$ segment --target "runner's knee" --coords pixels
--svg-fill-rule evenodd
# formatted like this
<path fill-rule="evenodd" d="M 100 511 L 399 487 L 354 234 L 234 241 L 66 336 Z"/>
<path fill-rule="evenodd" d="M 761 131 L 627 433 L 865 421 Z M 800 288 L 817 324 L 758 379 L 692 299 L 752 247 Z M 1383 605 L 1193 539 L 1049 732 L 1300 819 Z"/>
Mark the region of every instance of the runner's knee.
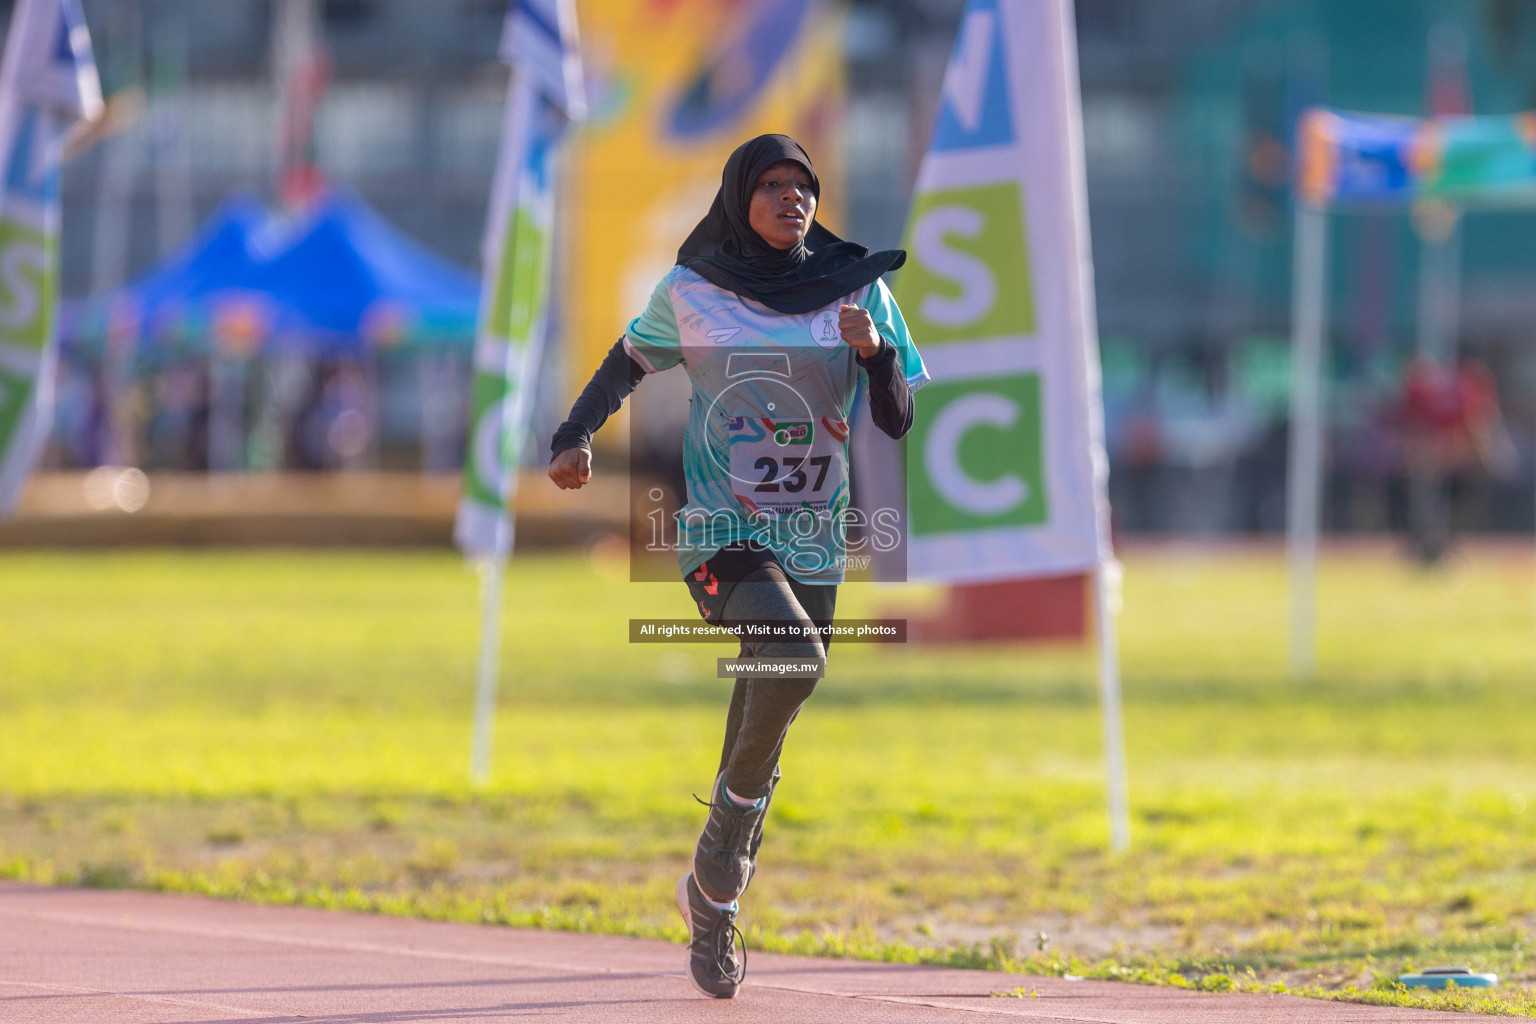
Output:
<path fill-rule="evenodd" d="M 797 627 L 791 635 L 756 639 L 750 636 L 743 636 L 743 643 L 755 657 L 818 659 L 826 657 L 826 651 L 813 622 L 796 599 L 786 577 L 776 566 L 766 566 L 749 574 L 738 583 L 729 598 L 725 610 L 727 623 L 748 623 L 791 624 Z"/>

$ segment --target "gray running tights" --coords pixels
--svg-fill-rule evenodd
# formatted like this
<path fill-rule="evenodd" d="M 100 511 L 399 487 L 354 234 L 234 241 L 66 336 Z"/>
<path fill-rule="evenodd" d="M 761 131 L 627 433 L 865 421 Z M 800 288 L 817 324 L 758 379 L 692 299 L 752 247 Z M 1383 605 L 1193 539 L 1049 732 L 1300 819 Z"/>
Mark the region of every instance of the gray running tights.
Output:
<path fill-rule="evenodd" d="M 726 775 L 726 785 L 734 794 L 751 800 L 768 793 L 789 727 L 816 686 L 815 679 L 755 678 L 737 678 L 729 710 L 720 768 Z M 778 565 L 770 564 L 757 569 L 737 583 L 727 599 L 722 618 L 726 624 L 750 620 L 792 621 L 809 630 L 814 620 L 797 597 L 792 583 Z M 825 658 L 827 648 L 814 634 L 805 639 L 773 640 L 742 639 L 741 657 Z M 816 610 L 830 619 L 832 610 Z M 815 588 L 835 593 L 835 587 Z"/>

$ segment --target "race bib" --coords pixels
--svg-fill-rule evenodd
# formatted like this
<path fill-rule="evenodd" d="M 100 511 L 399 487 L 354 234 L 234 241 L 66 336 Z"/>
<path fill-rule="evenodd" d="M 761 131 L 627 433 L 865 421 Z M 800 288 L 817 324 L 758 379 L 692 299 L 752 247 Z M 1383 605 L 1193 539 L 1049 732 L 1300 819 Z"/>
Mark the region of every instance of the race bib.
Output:
<path fill-rule="evenodd" d="M 739 416 L 730 418 L 727 427 L 732 488 L 748 515 L 758 513 L 778 520 L 808 511 L 821 520 L 841 512 L 846 505 L 848 469 L 846 455 L 847 423 L 829 418 L 777 420 L 767 416 Z"/>

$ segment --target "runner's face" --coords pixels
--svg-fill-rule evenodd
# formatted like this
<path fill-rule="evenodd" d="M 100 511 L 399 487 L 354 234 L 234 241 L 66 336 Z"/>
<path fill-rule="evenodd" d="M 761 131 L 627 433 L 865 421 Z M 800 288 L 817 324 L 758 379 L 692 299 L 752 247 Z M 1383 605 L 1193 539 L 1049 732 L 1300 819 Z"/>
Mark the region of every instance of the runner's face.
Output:
<path fill-rule="evenodd" d="M 772 165 L 759 175 L 752 189 L 749 211 L 749 223 L 756 233 L 776 249 L 789 249 L 804 237 L 814 219 L 817 204 L 809 173 L 797 161 L 783 160 Z"/>

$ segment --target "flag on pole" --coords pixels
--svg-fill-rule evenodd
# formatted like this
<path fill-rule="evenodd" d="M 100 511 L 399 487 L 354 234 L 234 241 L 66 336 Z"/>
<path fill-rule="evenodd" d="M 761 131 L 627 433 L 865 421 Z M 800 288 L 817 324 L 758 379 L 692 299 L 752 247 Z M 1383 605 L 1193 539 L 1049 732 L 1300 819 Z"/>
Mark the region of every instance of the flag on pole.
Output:
<path fill-rule="evenodd" d="M 520 454 L 526 436 L 548 321 L 553 252 L 556 158 L 567 125 L 584 114 L 573 0 L 513 0 L 502 39 L 501 56 L 512 68 L 485 241 L 485 267 L 473 371 L 471 416 L 462 495 L 457 515 L 454 538 L 466 555 L 479 560 L 483 571 L 481 639 L 471 760 L 471 778 L 478 783 L 489 781 L 499 658 L 502 574 L 512 547 L 512 513 Z"/>
<path fill-rule="evenodd" d="M 58 303 L 59 182 L 65 135 L 78 121 L 98 118 L 102 108 L 100 87 L 86 27 L 76 0 L 20 0 L 14 10 L 0 67 L 0 516 L 11 515 L 51 425 Z"/>
<path fill-rule="evenodd" d="M 1119 574 L 1110 546 L 1105 450 L 1072 0 L 969 0 L 945 77 L 935 131 L 920 170 L 905 245 L 910 254 L 896 291 L 913 335 L 921 341 L 933 382 L 924 389 L 908 439 L 908 565 L 913 578 L 977 582 L 1093 571 L 1110 845 L 1117 852 L 1129 846 L 1129 818 L 1115 622 Z"/>
<path fill-rule="evenodd" d="M 512 69 L 485 239 L 483 289 L 474 360 L 471 415 L 462 494 L 456 518 L 455 540 L 471 557 L 505 559 L 512 548 L 512 512 L 519 457 L 527 431 L 548 320 L 554 233 L 556 156 L 567 125 L 585 112 L 572 0 L 515 0 L 509 12 L 501 46 L 501 57 Z"/>
<path fill-rule="evenodd" d="M 910 255 L 895 292 L 914 336 L 920 341 L 933 382 L 925 387 L 907 443 L 909 509 L 908 566 L 910 577 L 971 582 L 1066 574 L 1092 569 L 1109 556 L 1099 371 L 1083 171 L 1076 55 L 1071 0 L 971 0 L 965 10 L 944 82 L 933 136 L 919 172 L 904 245 Z"/>

